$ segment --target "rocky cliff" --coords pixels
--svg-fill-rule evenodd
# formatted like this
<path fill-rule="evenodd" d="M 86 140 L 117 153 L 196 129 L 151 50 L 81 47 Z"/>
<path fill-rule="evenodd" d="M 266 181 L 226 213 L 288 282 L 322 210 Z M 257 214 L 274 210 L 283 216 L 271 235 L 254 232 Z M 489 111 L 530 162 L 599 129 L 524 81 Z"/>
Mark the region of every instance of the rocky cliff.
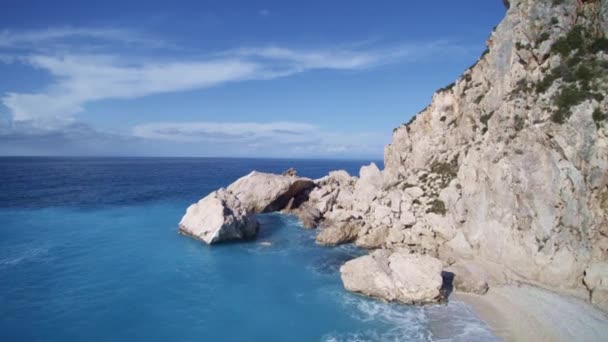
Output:
<path fill-rule="evenodd" d="M 592 302 L 608 310 L 608 97 L 608 0 L 509 0 L 505 19 L 494 29 L 487 42 L 487 49 L 476 63 L 463 73 L 456 82 L 436 92 L 430 105 L 409 122 L 394 130 L 392 142 L 385 149 L 385 170 L 380 170 L 373 164 L 362 168 L 358 178 L 338 170 L 306 187 L 275 197 L 281 199 L 279 211 L 287 202 L 296 203 L 299 217 L 313 217 L 308 222 L 322 222 L 317 242 L 326 246 L 352 242 L 364 248 L 398 251 L 400 261 L 406 253 L 437 257 L 443 261 L 445 270 L 456 272 L 455 286 L 484 294 L 489 283 L 527 282 L 553 289 L 573 290 L 583 294 Z M 381 272 L 388 283 L 404 270 L 391 270 L 387 263 L 369 258 L 344 267 L 343 280 L 356 291 L 419 303 L 398 286 L 379 286 L 373 281 Z M 248 190 L 237 197 L 245 208 L 250 207 Z M 360 264 L 373 264 L 383 272 L 354 267 Z M 429 287 L 430 299 L 437 299 L 437 285 Z M 187 214 L 182 222 L 198 222 Z M 247 209 L 239 223 L 246 225 Z M 387 296 L 386 288 L 400 295 Z M 222 230 L 233 226 L 223 223 Z"/>
<path fill-rule="evenodd" d="M 445 260 L 473 259 L 502 267 L 498 282 L 515 279 L 538 283 L 550 288 L 587 289 L 593 302 L 606 306 L 608 297 L 608 169 L 608 52 L 608 1 L 554 0 L 510 0 L 506 16 L 488 38 L 486 53 L 454 83 L 436 92 L 430 105 L 409 122 L 394 130 L 392 142 L 385 148 L 385 169 L 381 172 L 373 166 L 362 170 L 360 178 L 319 197 L 314 191 L 310 198 L 319 199 L 331 232 L 342 232 L 363 247 L 390 247 L 403 246 L 438 255 Z M 321 243 L 343 242 L 324 232 L 319 239 Z M 326 212 L 328 198 L 335 204 Z"/>

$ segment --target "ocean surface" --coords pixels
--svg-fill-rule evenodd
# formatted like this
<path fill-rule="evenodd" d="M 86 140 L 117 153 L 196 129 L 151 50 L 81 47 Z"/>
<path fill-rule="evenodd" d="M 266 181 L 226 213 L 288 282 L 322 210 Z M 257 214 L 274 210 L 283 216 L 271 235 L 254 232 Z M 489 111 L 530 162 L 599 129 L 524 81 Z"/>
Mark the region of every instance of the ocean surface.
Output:
<path fill-rule="evenodd" d="M 0 158 L 0 341 L 404 341 L 492 341 L 497 339 L 466 304 L 459 302 L 422 308 L 382 303 L 345 292 L 341 285 L 338 268 L 342 263 L 365 252 L 351 246 L 327 248 L 314 245 L 315 231 L 303 229 L 293 217 L 276 214 L 260 215 L 261 231 L 257 241 L 209 246 L 177 234 L 177 225 L 187 206 L 215 189 L 229 184 L 252 170 L 280 172 L 295 166 L 300 175 L 317 178 L 334 169 L 344 169 L 355 175 L 364 161 L 163 158 Z"/>

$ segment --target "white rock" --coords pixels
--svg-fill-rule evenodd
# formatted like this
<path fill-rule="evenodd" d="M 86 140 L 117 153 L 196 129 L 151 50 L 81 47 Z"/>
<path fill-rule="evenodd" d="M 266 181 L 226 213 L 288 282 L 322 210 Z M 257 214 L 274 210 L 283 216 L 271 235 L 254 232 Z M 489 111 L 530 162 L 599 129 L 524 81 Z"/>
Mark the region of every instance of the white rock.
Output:
<path fill-rule="evenodd" d="M 378 168 L 375 163 L 371 163 L 370 165 L 361 167 L 360 171 L 360 175 L 359 182 L 363 182 L 371 185 L 377 189 L 381 189 L 384 184 L 384 179 L 382 173 Z"/>
<path fill-rule="evenodd" d="M 307 190 L 312 189 L 315 185 L 311 179 L 300 177 L 263 173 L 254 171 L 249 174 L 239 179 L 230 185 L 227 190 L 235 195 L 246 208 L 248 212 L 262 213 L 282 210 L 288 203 L 290 199 L 295 197 Z"/>
<path fill-rule="evenodd" d="M 417 187 L 410 187 L 405 189 L 405 193 L 411 197 L 413 199 L 417 199 L 424 195 L 424 191 L 419 187 L 415 186 Z"/>
<path fill-rule="evenodd" d="M 395 301 L 407 304 L 418 304 L 435 303 L 444 299 L 441 291 L 442 283 L 442 264 L 439 260 L 427 255 L 408 254 L 404 251 L 391 252 L 386 250 L 378 250 L 370 254 L 349 261 L 340 268 L 341 276 L 344 286 L 347 290 L 390 301 Z"/>
<path fill-rule="evenodd" d="M 401 214 L 400 219 L 399 219 L 402 224 L 407 227 L 414 226 L 412 225 L 416 224 L 417 220 L 413 213 L 408 210 L 409 211 L 403 211 Z"/>
<path fill-rule="evenodd" d="M 254 216 L 248 213 L 243 205 L 235 196 L 223 189 L 213 192 L 188 208 L 185 214 L 179 224 L 179 230 L 181 233 L 211 244 L 229 240 L 247 239 L 254 238 L 258 230 L 258 223 Z"/>

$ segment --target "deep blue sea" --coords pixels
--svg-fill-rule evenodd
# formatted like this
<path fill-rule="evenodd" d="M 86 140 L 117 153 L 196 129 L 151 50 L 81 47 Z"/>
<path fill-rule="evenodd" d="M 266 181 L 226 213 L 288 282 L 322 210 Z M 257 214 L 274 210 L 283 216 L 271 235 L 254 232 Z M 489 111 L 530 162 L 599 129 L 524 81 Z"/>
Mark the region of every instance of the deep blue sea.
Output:
<path fill-rule="evenodd" d="M 344 169 L 355 175 L 364 161 L 166 158 L 0 158 L 0 341 L 404 341 L 482 341 L 495 340 L 489 329 L 465 304 L 455 301 L 445 305 L 420 308 L 382 303 L 345 292 L 340 281 L 338 269 L 343 262 L 364 252 L 350 246 L 326 248 L 314 244 L 315 231 L 302 229 L 294 218 L 277 214 L 261 215 L 261 231 L 257 241 L 209 246 L 177 234 L 177 225 L 187 206 L 215 189 L 229 184 L 252 170 L 280 172 L 295 166 L 300 175 L 317 178 L 334 169 Z"/>

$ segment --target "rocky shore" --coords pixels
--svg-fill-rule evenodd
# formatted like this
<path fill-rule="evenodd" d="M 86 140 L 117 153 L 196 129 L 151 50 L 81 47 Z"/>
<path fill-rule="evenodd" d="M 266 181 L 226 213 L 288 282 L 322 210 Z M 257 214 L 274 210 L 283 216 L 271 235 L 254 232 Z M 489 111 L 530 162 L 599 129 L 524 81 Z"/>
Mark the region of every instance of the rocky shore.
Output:
<path fill-rule="evenodd" d="M 392 142 L 385 149 L 383 171 L 374 164 L 362 167 L 357 177 L 340 170 L 316 180 L 298 177 L 293 169 L 282 176 L 254 172 L 209 195 L 190 207 L 180 223 L 180 231 L 211 244 L 228 240 L 253 238 L 258 228 L 255 214 L 275 211 L 296 214 L 307 228 L 319 227 L 316 243 L 329 246 L 350 243 L 371 250 L 370 254 L 348 262 L 340 269 L 345 289 L 385 300 L 421 304 L 444 301 L 452 286 L 456 291 L 482 295 L 507 286 L 530 284 L 561 293 L 572 293 L 602 310 L 608 309 L 608 97 L 608 2 L 596 0 L 565 0 L 561 1 L 509 0 L 505 18 L 490 35 L 486 52 L 452 84 L 436 92 L 430 105 L 408 122 L 394 130 Z"/>

